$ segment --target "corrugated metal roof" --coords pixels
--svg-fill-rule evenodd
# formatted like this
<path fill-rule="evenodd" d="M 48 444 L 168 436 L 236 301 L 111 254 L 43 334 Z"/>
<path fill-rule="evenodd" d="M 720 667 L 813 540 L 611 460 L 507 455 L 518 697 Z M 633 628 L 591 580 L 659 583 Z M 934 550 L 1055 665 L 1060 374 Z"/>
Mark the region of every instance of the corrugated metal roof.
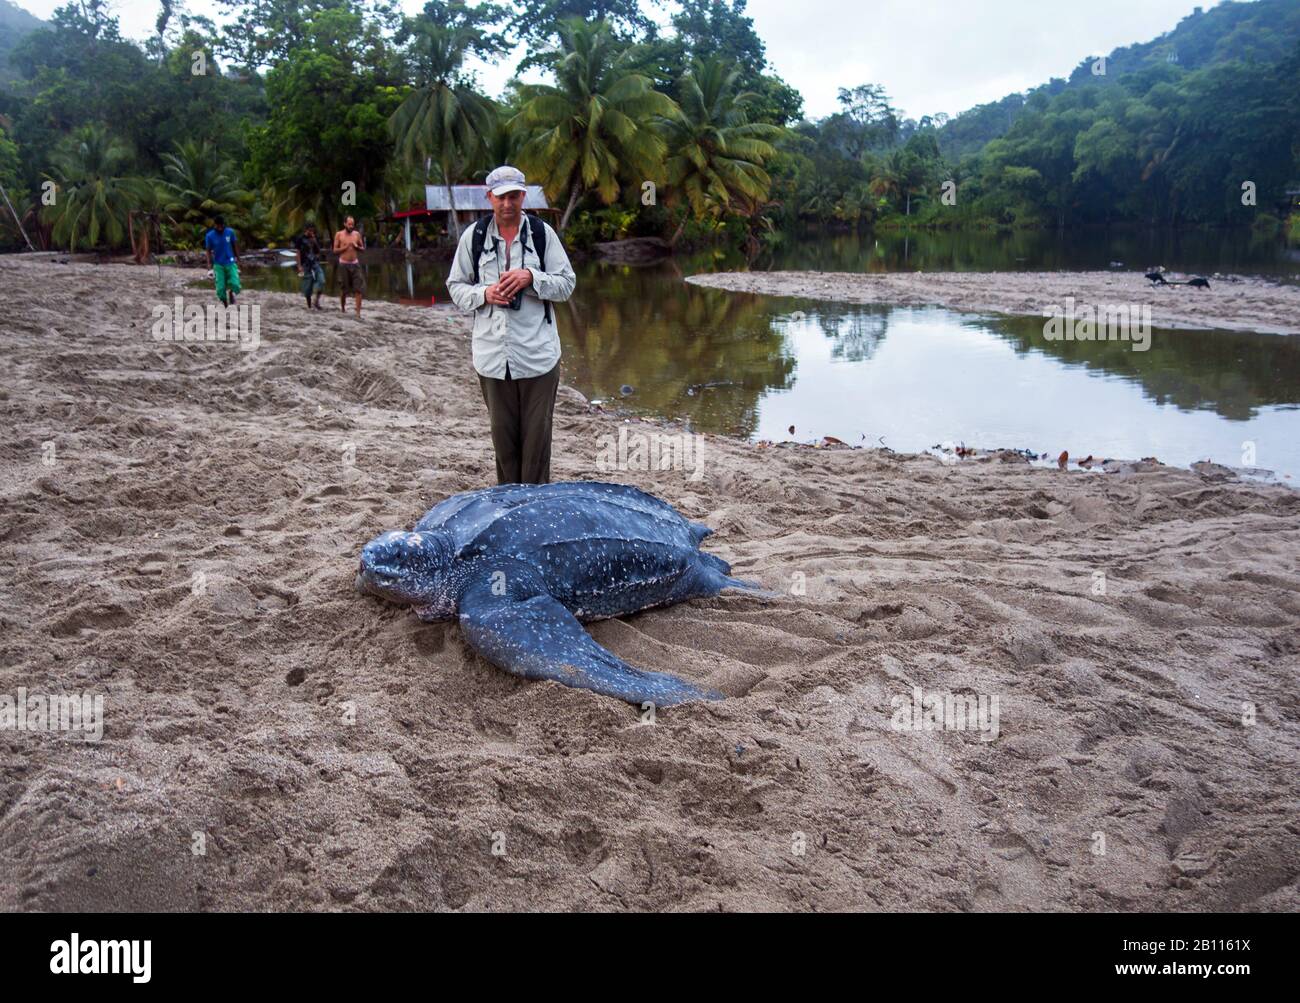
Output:
<path fill-rule="evenodd" d="M 453 190 L 456 210 L 484 210 L 490 207 L 486 195 L 487 190 L 485 185 L 453 185 Z M 448 196 L 446 186 L 438 185 L 426 185 L 426 207 L 432 211 L 446 211 L 448 207 Z M 542 187 L 538 185 L 527 185 L 522 208 L 532 210 L 550 208 Z"/>

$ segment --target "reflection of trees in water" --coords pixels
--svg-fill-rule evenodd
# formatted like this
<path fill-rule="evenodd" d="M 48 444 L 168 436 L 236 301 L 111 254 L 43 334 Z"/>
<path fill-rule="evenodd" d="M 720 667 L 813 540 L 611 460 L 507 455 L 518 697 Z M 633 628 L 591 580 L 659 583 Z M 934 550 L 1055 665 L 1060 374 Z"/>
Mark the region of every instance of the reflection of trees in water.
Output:
<path fill-rule="evenodd" d="M 1043 335 L 1043 320 L 1036 318 L 981 318 L 980 325 L 1009 340 L 1021 354 L 1036 350 L 1070 365 L 1079 365 L 1120 377 L 1139 384 L 1147 396 L 1159 404 L 1171 404 L 1185 410 L 1207 409 L 1231 420 L 1249 420 L 1260 407 L 1300 403 L 1300 338 L 1236 332 L 1152 329 L 1150 348 L 1144 352 L 1131 351 L 1131 342 L 1048 341 Z"/>
<path fill-rule="evenodd" d="M 792 387 L 796 362 L 785 338 L 789 326 L 777 319 L 801 308 L 832 342 L 832 357 L 856 363 L 870 360 L 885 337 L 890 309 L 759 297 L 685 285 L 679 275 L 704 270 L 696 263 L 684 261 L 641 268 L 584 263 L 576 266 L 579 279 L 572 305 L 558 312 L 566 378 L 586 393 L 615 398 L 622 383 L 637 388 L 627 404 L 643 410 L 690 419 L 694 428 L 748 435 L 757 427 L 758 400 L 767 392 Z M 1247 420 L 1261 407 L 1300 404 L 1300 338 L 1223 332 L 1154 331 L 1150 351 L 1134 353 L 1126 342 L 1045 341 L 1040 318 L 983 318 L 971 322 L 1008 340 L 1021 353 L 1036 351 L 1068 365 L 1082 366 L 1138 383 L 1150 399 L 1185 409 L 1210 409 L 1226 419 Z M 372 296 L 395 300 L 409 296 L 404 261 L 367 261 L 367 280 Z M 418 261 L 413 265 L 417 301 L 434 294 L 444 304 L 447 263 Z M 247 287 L 297 292 L 299 281 L 293 268 L 250 268 L 243 276 Z M 979 255 L 974 242 L 994 239 L 992 234 L 966 234 L 951 244 Z M 825 241 L 809 246 L 808 254 L 849 253 Z M 1002 251 L 1008 254 L 1028 249 L 1008 238 Z M 687 388 L 712 382 L 732 384 L 687 393 Z M 827 260 L 821 267 L 843 271 L 846 262 Z M 840 234 L 835 239 L 862 241 L 860 237 Z M 1036 233 L 1023 240 L 1042 240 Z"/>
<path fill-rule="evenodd" d="M 888 330 L 889 308 L 861 306 L 850 310 L 829 312 L 821 308 L 809 314 L 806 322 L 813 322 L 819 325 L 822 331 L 832 342 L 831 352 L 832 358 L 850 362 L 863 362 L 872 357 Z"/>
<path fill-rule="evenodd" d="M 811 227 L 789 237 L 751 267 L 764 270 L 804 270 L 858 272 L 912 271 L 966 271 L 1107 269 L 1111 261 L 1122 261 L 1130 271 L 1161 264 L 1171 269 L 1204 272 L 1245 270 L 1289 276 L 1296 270 L 1289 260 L 1283 235 L 1262 235 L 1250 229 L 1199 231 L 1159 229 L 1076 228 L 1063 233 L 1043 230 L 851 231 Z M 716 270 L 717 266 L 703 260 L 694 271 Z M 725 267 L 744 268 L 743 258 Z"/>
<path fill-rule="evenodd" d="M 757 427 L 757 402 L 765 391 L 791 387 L 795 363 L 771 322 L 771 304 L 758 297 L 690 286 L 681 281 L 682 270 L 671 263 L 641 268 L 584 263 L 576 266 L 579 278 L 574 297 L 558 311 L 565 378 L 587 394 L 617 399 L 623 383 L 636 388 L 627 405 L 646 411 L 688 419 L 697 429 L 748 435 Z M 373 298 L 410 302 L 405 261 L 398 259 L 366 261 L 368 293 Z M 412 274 L 418 303 L 433 295 L 444 304 L 446 263 L 415 261 Z M 255 268 L 246 273 L 246 286 L 297 293 L 299 280 L 293 268 Z M 332 269 L 327 269 L 327 292 L 334 291 Z M 701 389 L 707 383 L 727 384 Z"/>
<path fill-rule="evenodd" d="M 619 387 L 628 383 L 636 389 L 628 404 L 644 410 L 687 418 L 698 429 L 750 434 L 757 425 L 757 400 L 767 390 L 788 388 L 793 382 L 794 359 L 786 352 L 784 340 L 771 323 L 770 305 L 758 297 L 688 286 L 668 268 L 595 267 L 582 269 L 574 298 L 576 321 L 561 326 L 566 378 L 588 394 L 617 398 Z M 709 388 L 700 387 L 709 383 L 726 384 Z"/>

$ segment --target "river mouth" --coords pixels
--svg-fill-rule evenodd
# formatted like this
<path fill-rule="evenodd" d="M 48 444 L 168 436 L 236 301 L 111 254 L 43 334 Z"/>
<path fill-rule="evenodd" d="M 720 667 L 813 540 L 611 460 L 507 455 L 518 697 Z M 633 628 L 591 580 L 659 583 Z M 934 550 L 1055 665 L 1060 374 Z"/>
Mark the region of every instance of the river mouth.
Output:
<path fill-rule="evenodd" d="M 1272 470 L 1287 483 L 1300 482 L 1300 337 L 1228 331 L 1154 331 L 1148 352 L 1121 343 L 1048 341 L 1040 319 L 971 314 L 942 308 L 859 305 L 721 291 L 686 284 L 684 274 L 745 267 L 732 257 L 711 254 L 639 267 L 579 261 L 575 296 L 558 310 L 563 379 L 586 396 L 634 413 L 685 423 L 692 429 L 758 440 L 815 443 L 829 436 L 851 445 L 920 452 L 945 443 L 985 449 L 1012 448 L 1055 456 L 1158 460 L 1181 467 L 1204 460 L 1235 468 Z M 769 262 L 773 269 L 892 270 L 910 266 L 1025 270 L 1024 257 L 1041 266 L 1085 268 L 1116 255 L 1165 257 L 1166 267 L 1212 272 L 1216 265 L 1281 279 L 1300 268 L 1284 245 L 1212 243 L 1187 251 L 1187 235 L 1172 238 L 1175 248 L 1092 245 L 1073 254 L 989 235 L 962 234 L 929 244 L 917 237 L 888 241 L 885 253 L 871 237 L 839 235 L 791 249 Z M 446 261 L 375 254 L 366 263 L 368 296 L 436 310 L 451 309 L 445 288 Z M 296 292 L 298 280 L 292 267 L 247 269 L 246 286 Z M 338 309 L 331 267 L 325 307 Z"/>

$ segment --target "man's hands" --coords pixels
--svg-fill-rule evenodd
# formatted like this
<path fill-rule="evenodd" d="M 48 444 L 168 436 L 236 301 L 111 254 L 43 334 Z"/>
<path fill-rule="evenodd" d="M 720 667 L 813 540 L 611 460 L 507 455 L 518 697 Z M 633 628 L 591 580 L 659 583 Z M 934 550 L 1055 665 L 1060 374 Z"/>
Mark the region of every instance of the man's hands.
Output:
<path fill-rule="evenodd" d="M 504 273 L 496 284 L 488 287 L 485 291 L 485 303 L 504 306 L 508 305 L 519 291 L 528 287 L 532 282 L 532 272 L 526 268 L 510 269 Z"/>

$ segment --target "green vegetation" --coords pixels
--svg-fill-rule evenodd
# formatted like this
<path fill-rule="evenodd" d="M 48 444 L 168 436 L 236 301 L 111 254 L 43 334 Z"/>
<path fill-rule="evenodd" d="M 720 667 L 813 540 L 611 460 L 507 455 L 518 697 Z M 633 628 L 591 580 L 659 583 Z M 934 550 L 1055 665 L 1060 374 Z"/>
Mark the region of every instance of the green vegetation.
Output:
<path fill-rule="evenodd" d="M 114 246 L 126 242 L 128 214 L 148 197 L 141 191 L 145 183 L 126 174 L 132 159 L 129 148 L 99 124 L 89 124 L 78 128 L 59 148 L 52 159 L 52 170 L 46 177 L 57 185 L 62 196 L 46 215 L 56 244 L 76 250 L 103 244 Z"/>
<path fill-rule="evenodd" d="M 558 25 L 562 47 L 558 58 L 550 62 L 557 84 L 519 87 L 522 106 L 506 127 L 529 137 L 520 151 L 521 168 L 542 180 L 548 190 L 568 195 L 560 225 L 563 230 L 580 200 L 593 195 L 607 206 L 617 199 L 625 182 L 660 175 L 668 148 L 655 126 L 659 118 L 672 115 L 676 106 L 668 96 L 654 89 L 652 79 L 637 70 L 637 50 L 621 45 L 605 22 L 589 25 L 574 18 Z"/>
<path fill-rule="evenodd" d="M 501 17 L 500 11 L 485 4 L 476 9 L 429 4 L 420 17 L 406 20 L 398 40 L 406 42 L 407 65 L 414 84 L 389 120 L 399 156 L 409 165 L 437 166 L 441 183 L 448 188 L 448 206 L 453 204 L 450 190 L 473 163 L 483 161 L 488 152 L 488 144 L 500 127 L 494 103 L 476 93 L 462 74 L 462 64 L 469 54 L 485 57 L 502 54 L 508 47 L 503 37 L 486 30 L 486 26 Z M 460 237 L 457 222 L 453 216 L 454 237 Z"/>
<path fill-rule="evenodd" d="M 141 219 L 166 247 L 194 247 L 212 214 L 223 212 L 250 245 L 282 241 L 308 217 L 331 229 L 349 214 L 386 241 L 392 213 L 422 198 L 423 186 L 474 182 L 500 162 L 516 163 L 545 188 L 571 244 L 633 236 L 660 236 L 679 246 L 721 244 L 753 254 L 802 223 L 879 227 L 1059 227 L 1096 223 L 1245 226 L 1296 234 L 1300 162 L 1300 8 L 1291 0 L 1234 1 L 1191 15 L 1165 35 L 1080 64 L 1069 77 L 958 114 L 904 118 L 879 82 L 842 88 L 837 113 L 813 122 L 802 115 L 802 97 L 772 72 L 742 0 L 676 0 L 667 32 L 646 17 L 635 0 L 526 0 L 521 6 L 430 0 L 416 17 L 402 17 L 387 0 L 222 0 L 233 16 L 227 28 L 160 2 L 156 34 L 142 45 L 123 38 L 104 0 L 74 0 L 43 24 L 0 4 L 0 180 L 35 238 L 63 247 L 124 247 Z M 518 69 L 540 68 L 547 83 L 513 81 L 497 99 L 484 94 L 465 60 L 503 58 L 522 42 L 526 48 Z M 22 246 L 12 215 L 0 204 L 0 247 Z M 40 200 L 43 181 L 56 185 L 54 205 Z"/>

